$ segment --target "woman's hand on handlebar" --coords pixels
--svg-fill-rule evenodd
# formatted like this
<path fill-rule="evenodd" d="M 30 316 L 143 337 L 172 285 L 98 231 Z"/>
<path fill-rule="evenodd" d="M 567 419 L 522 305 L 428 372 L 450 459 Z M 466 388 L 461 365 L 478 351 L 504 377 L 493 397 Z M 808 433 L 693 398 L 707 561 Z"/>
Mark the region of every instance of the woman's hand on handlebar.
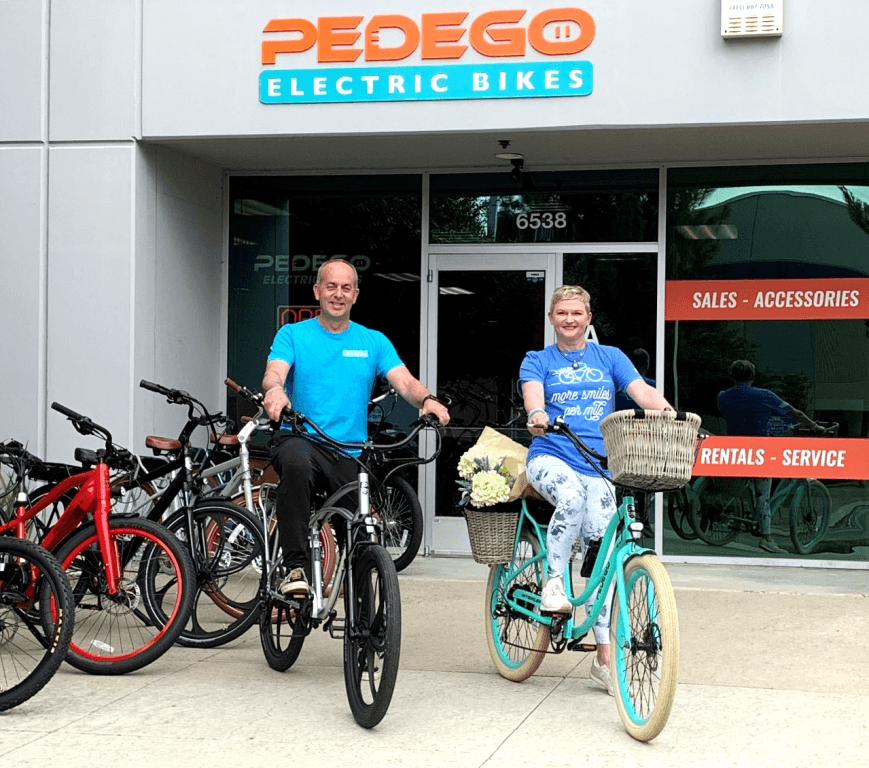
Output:
<path fill-rule="evenodd" d="M 549 423 L 549 418 L 547 413 L 542 409 L 536 409 L 531 412 L 526 425 L 530 433 L 535 436 L 539 436 L 544 434 Z"/>
<path fill-rule="evenodd" d="M 263 402 L 263 407 L 270 419 L 277 422 L 281 421 L 281 414 L 285 408 L 291 408 L 291 403 L 287 396 L 283 386 L 275 386 L 265 392 Z"/>

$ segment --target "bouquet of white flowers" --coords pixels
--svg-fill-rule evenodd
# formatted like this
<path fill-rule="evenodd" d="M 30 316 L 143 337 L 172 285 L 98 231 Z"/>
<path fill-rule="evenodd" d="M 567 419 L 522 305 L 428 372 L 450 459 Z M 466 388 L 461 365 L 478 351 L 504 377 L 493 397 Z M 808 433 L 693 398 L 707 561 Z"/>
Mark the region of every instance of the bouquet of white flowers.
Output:
<path fill-rule="evenodd" d="M 457 482 L 463 492 L 460 503 L 463 507 L 469 503 L 477 508 L 490 506 L 517 499 L 528 484 L 525 475 L 525 460 L 527 449 L 487 426 L 475 445 L 462 455 L 459 461 L 458 469 L 460 478 Z"/>

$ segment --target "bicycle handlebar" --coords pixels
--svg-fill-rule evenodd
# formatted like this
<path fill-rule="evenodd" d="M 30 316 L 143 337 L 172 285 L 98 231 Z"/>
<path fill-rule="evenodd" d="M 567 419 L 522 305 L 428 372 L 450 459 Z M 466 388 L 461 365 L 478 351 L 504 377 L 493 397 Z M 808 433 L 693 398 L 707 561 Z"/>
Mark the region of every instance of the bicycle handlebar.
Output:
<path fill-rule="evenodd" d="M 328 443 L 338 448 L 354 450 L 361 450 L 390 451 L 403 448 L 413 441 L 422 429 L 440 426 L 434 414 L 429 414 L 416 419 L 411 426 L 411 430 L 405 438 L 396 443 L 376 444 L 370 441 L 358 442 L 345 442 L 334 439 L 303 414 L 290 408 L 284 408 L 281 415 L 281 421 L 290 423 L 300 434 L 306 434 L 302 427 L 306 425 L 311 427 L 317 435 L 321 437 Z"/>
<path fill-rule="evenodd" d="M 563 417 L 558 416 L 552 424 L 545 425 L 545 431 L 564 434 L 577 449 L 579 452 L 587 458 L 592 458 L 599 461 L 602 469 L 607 469 L 607 456 L 598 453 L 586 445 L 571 429 Z"/>
<path fill-rule="evenodd" d="M 225 380 L 226 386 L 249 401 L 261 406 L 264 399 L 264 395 L 253 391 L 237 383 L 228 376 Z"/>
<path fill-rule="evenodd" d="M 39 465 L 43 463 L 38 457 L 28 451 L 24 445 L 17 441 L 11 439 L 0 444 L 0 462 L 11 465 L 13 460 L 17 460 L 29 466 Z M 10 460 L 4 460 L 8 456 Z"/>
<path fill-rule="evenodd" d="M 54 401 L 51 405 L 52 409 L 66 416 L 72 421 L 84 423 L 90 422 L 91 420 L 65 406 Z"/>
<path fill-rule="evenodd" d="M 221 413 L 211 414 L 202 402 L 193 397 L 188 392 L 178 389 L 170 388 L 142 379 L 140 383 L 140 387 L 164 396 L 170 404 L 184 405 L 188 406 L 188 424 L 183 433 L 182 443 L 186 443 L 196 426 L 215 427 L 220 424 L 227 424 L 228 420 L 225 415 Z M 197 417 L 197 407 L 203 415 Z"/>
<path fill-rule="evenodd" d="M 109 430 L 105 427 L 61 404 L 55 401 L 51 404 L 51 408 L 65 416 L 72 422 L 76 431 L 83 435 L 91 435 L 95 434 L 103 439 L 106 446 L 105 453 L 106 457 L 115 456 L 126 450 L 113 445 L 112 436 Z"/>
<path fill-rule="evenodd" d="M 143 379 L 140 382 L 140 387 L 158 394 L 165 396 L 170 403 L 177 404 L 190 404 L 195 403 L 201 406 L 202 404 L 185 391 L 166 387 Z"/>

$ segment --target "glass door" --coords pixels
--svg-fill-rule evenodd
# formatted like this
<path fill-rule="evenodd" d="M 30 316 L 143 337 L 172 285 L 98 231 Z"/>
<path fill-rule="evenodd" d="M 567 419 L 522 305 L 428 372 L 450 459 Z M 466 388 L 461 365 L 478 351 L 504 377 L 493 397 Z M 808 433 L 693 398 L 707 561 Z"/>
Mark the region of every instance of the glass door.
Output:
<path fill-rule="evenodd" d="M 490 426 L 523 443 L 529 442 L 517 381 L 520 364 L 528 350 L 540 349 L 553 340 L 547 317 L 547 301 L 555 287 L 555 254 L 507 254 L 488 251 L 484 254 L 431 254 L 430 259 L 431 278 L 428 297 L 428 381 L 435 391 L 452 398 L 451 423 L 446 431 L 442 451 L 437 461 L 425 468 L 426 547 L 435 554 L 470 554 L 470 547 L 465 523 L 458 504 L 457 467 L 459 458 L 476 440 L 484 426 Z"/>

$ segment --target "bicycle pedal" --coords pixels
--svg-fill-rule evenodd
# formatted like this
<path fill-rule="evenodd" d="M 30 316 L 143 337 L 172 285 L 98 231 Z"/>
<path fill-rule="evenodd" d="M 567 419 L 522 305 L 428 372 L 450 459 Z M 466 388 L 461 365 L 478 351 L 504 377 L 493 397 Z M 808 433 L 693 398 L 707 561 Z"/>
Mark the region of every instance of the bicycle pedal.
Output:
<path fill-rule="evenodd" d="M 584 652 L 592 652 L 597 650 L 597 645 L 593 643 L 586 643 L 576 641 L 578 642 L 572 642 L 567 645 L 567 649 L 571 651 Z"/>
<path fill-rule="evenodd" d="M 344 619 L 330 621 L 324 628 L 324 631 L 328 630 L 330 637 L 334 639 L 343 639 L 345 634 L 346 624 Z"/>

